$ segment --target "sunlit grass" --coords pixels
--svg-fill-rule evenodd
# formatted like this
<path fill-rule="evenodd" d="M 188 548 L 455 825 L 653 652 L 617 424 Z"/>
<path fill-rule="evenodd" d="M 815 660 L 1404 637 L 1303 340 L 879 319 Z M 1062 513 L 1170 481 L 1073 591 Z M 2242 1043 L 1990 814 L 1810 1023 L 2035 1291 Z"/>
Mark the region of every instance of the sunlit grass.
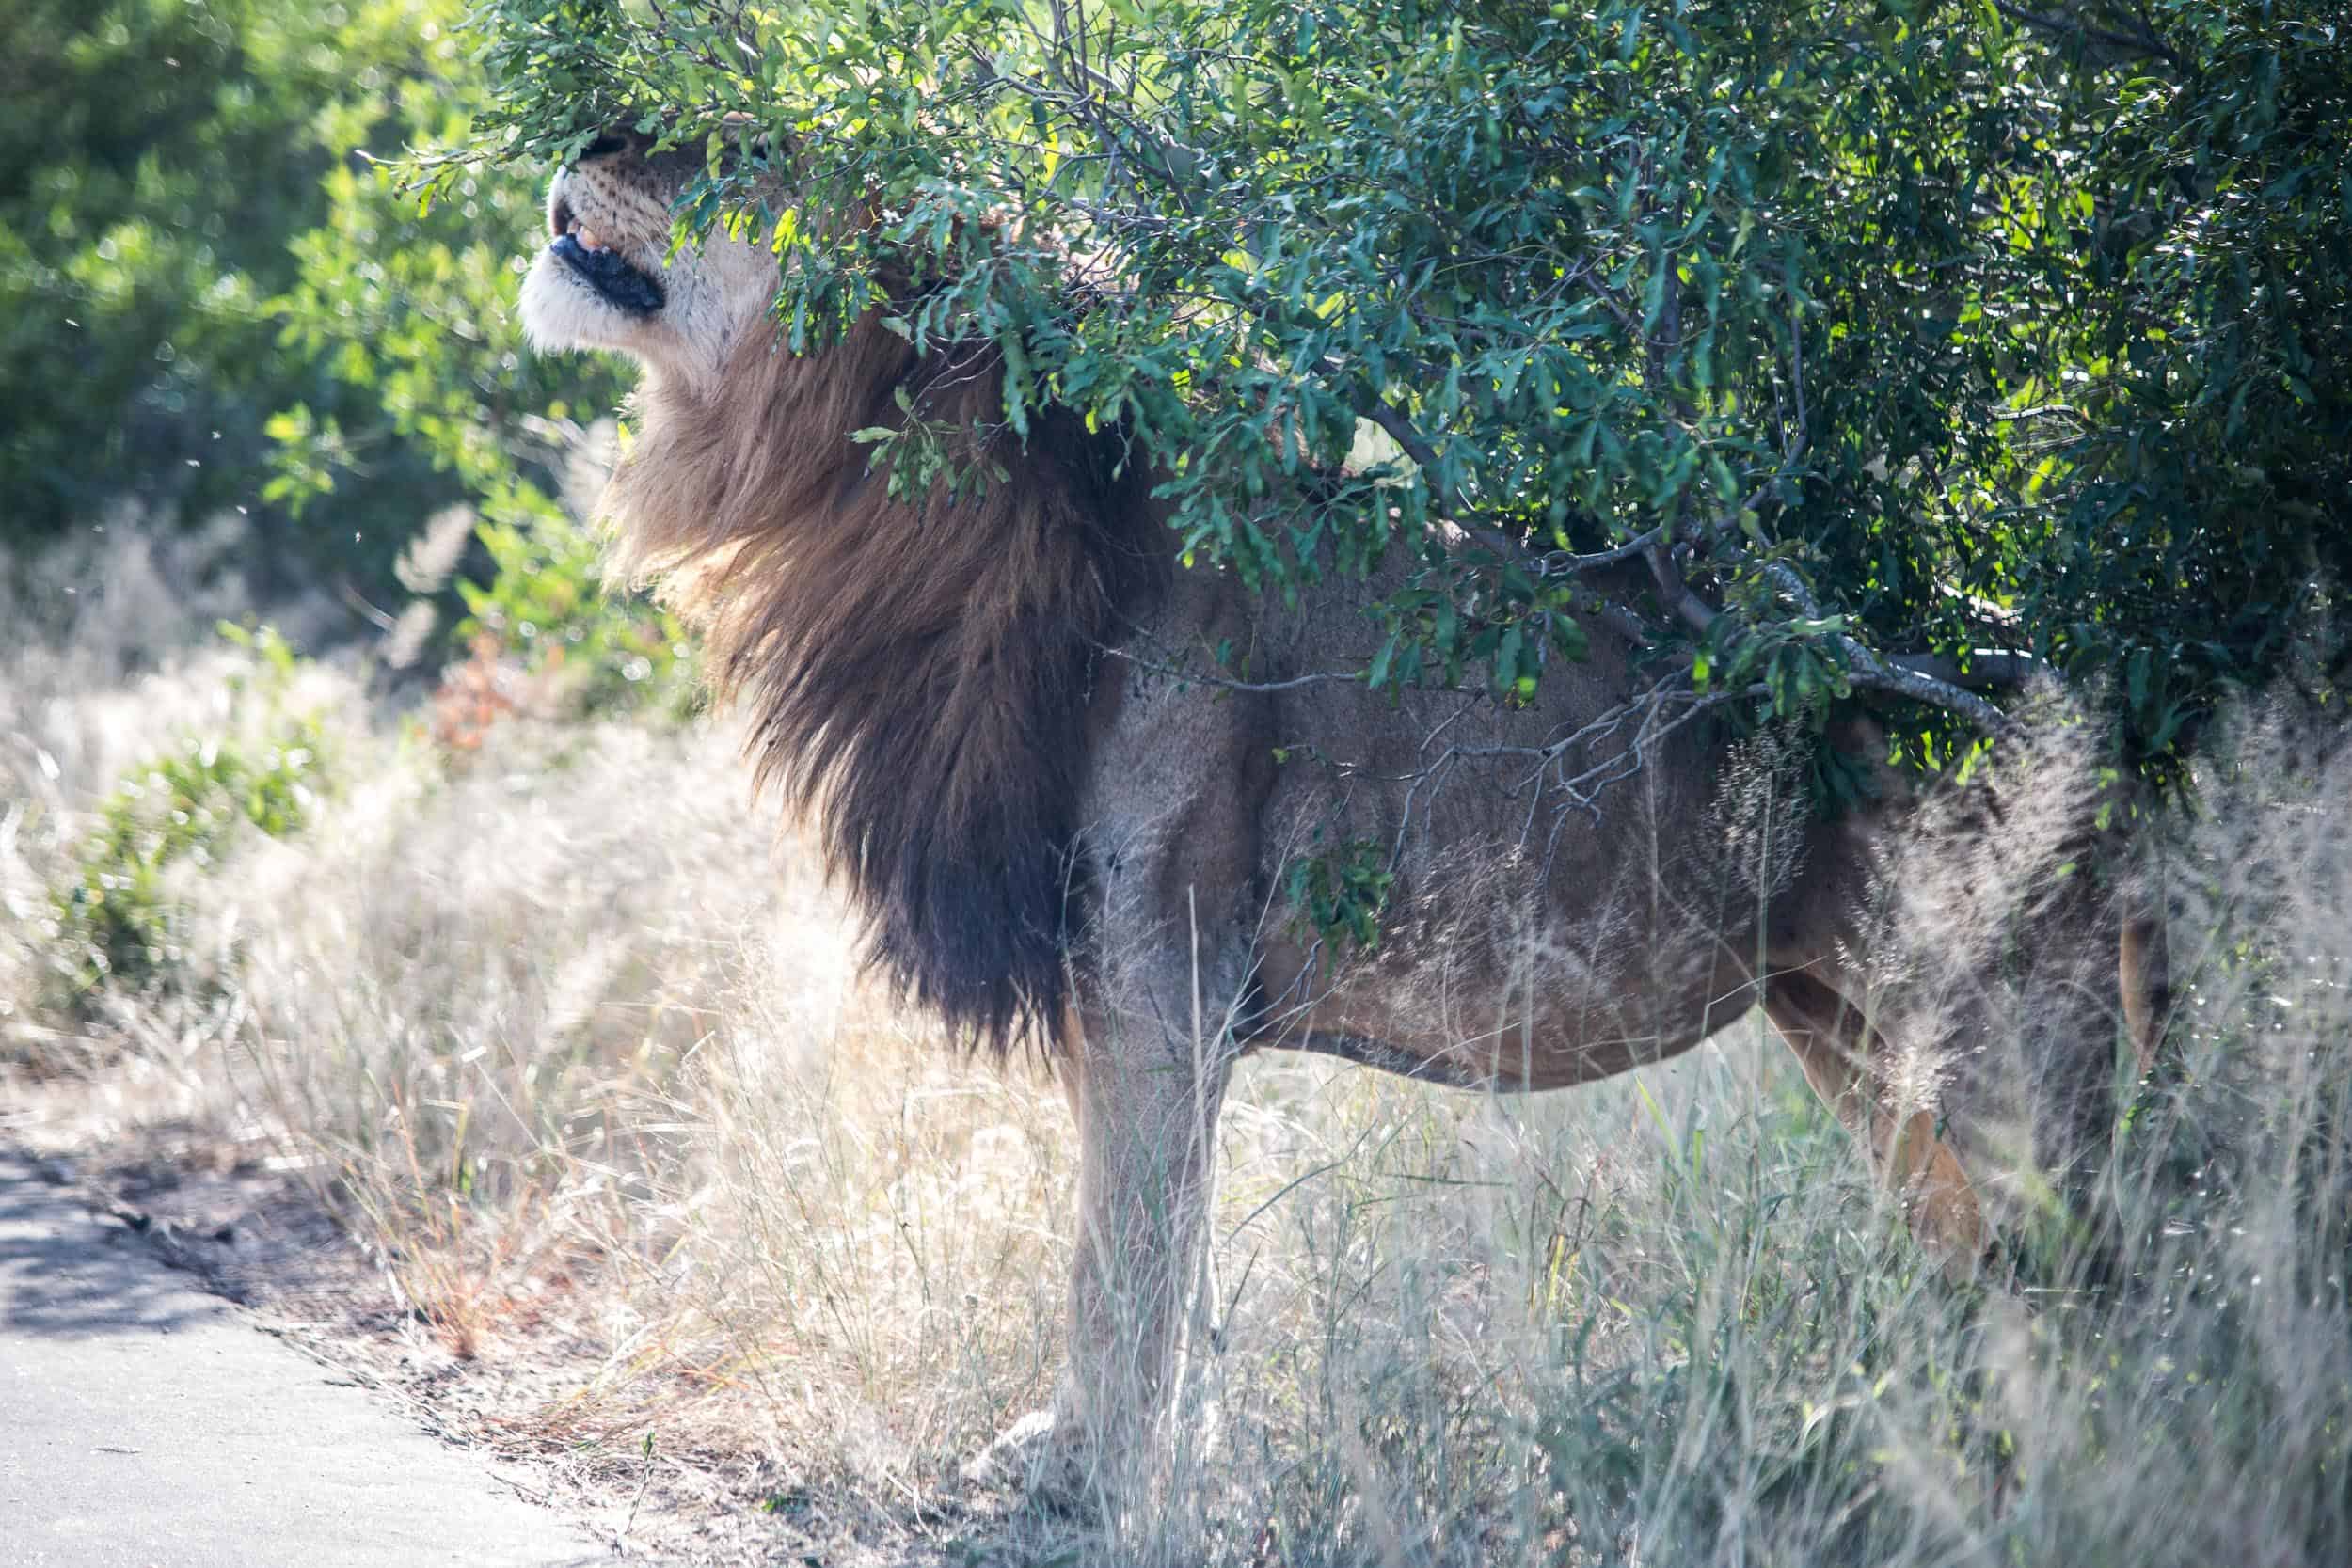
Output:
<path fill-rule="evenodd" d="M 1198 1358 L 1173 1457 L 1141 1506 L 1074 1541 L 1103 1560 L 1179 1563 L 2334 1563 L 2352 1558 L 2352 1324 L 2345 1291 L 2352 1079 L 2352 795 L 2277 722 L 2242 726 L 2176 861 L 2179 1078 L 2133 1098 L 2111 1180 L 2124 1211 L 2118 1283 L 2096 1292 L 2028 1265 L 2019 1291 L 1955 1287 L 1940 1277 L 1780 1049 L 1751 1022 L 1680 1062 L 1570 1094 L 1499 1101 L 1292 1057 L 1247 1063 L 1224 1125 L 1212 1350 Z M 871 1506 L 878 1532 L 954 1529 L 905 1522 L 1000 1428 L 1048 1399 L 1058 1360 L 1074 1168 L 1062 1092 L 1036 1063 L 975 1064 L 855 983 L 840 911 L 749 789 L 724 726 L 503 721 L 477 751 L 453 759 L 373 708 L 352 673 L 305 673 L 339 728 L 338 778 L 313 826 L 281 842 L 251 834 L 185 883 L 181 968 L 75 1021 L 40 1011 L 39 936 L 20 911 L 72 862 L 76 828 L 125 767 L 206 715 L 234 652 L 148 665 L 59 643 L 15 653 L 1 680 L 0 887 L 13 917 L 0 963 L 9 1059 L 87 1085 L 103 1129 L 169 1117 L 290 1152 L 384 1269 L 421 1333 L 457 1363 L 565 1369 L 501 1416 L 509 1442 L 627 1460 L 653 1443 L 734 1475 L 733 1507 Z"/>

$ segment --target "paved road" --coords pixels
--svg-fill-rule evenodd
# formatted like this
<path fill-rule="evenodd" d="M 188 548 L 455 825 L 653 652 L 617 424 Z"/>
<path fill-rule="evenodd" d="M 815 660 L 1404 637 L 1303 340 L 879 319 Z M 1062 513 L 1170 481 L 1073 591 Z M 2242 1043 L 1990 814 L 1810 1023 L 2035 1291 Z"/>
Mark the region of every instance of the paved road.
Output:
<path fill-rule="evenodd" d="M 431 1439 L 356 1388 L 328 1384 L 328 1373 L 161 1265 L 140 1245 L 41 1182 L 29 1163 L 0 1149 L 0 1568 L 406 1568 L 443 1563 L 476 1568 L 569 1568 L 612 1559 L 561 1519 L 505 1492 L 469 1456 Z"/>

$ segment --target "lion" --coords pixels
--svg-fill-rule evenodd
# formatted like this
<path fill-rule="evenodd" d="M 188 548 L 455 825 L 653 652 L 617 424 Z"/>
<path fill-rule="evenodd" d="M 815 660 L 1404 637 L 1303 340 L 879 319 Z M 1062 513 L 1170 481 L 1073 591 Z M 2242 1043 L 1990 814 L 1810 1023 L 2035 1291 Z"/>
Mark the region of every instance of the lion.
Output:
<path fill-rule="evenodd" d="M 1332 673 L 1364 669 L 1374 630 L 1356 607 L 1385 582 L 1302 584 L 1295 610 L 1265 602 L 1225 570 L 1182 567 L 1150 475 L 1068 411 L 1043 410 L 1024 442 L 999 430 L 975 436 L 1008 477 L 975 495 L 896 495 L 849 434 L 909 418 L 989 432 L 1000 388 L 990 351 L 926 356 L 870 312 L 813 355 L 785 353 L 772 327 L 776 256 L 723 231 L 672 254 L 672 206 L 705 165 L 625 132 L 602 136 L 552 180 L 548 244 L 523 285 L 522 317 L 538 350 L 618 349 L 642 363 L 632 442 L 606 493 L 617 573 L 658 581 L 702 626 L 718 691 L 746 708 L 755 775 L 816 820 L 827 860 L 868 925 L 867 961 L 954 1031 L 1000 1053 L 1039 1040 L 1063 1079 L 1082 1151 L 1066 1363 L 1049 1417 L 1024 1425 L 1030 1476 L 1085 1476 L 1145 1446 L 1170 1400 L 1203 1259 L 1216 1125 L 1235 1062 L 1253 1050 L 1303 1049 L 1470 1089 L 1565 1087 L 1676 1056 L 1758 1007 L 1903 1201 L 1915 1231 L 1962 1271 L 1982 1259 L 2026 1183 L 1980 1179 L 2011 1168 L 2081 1182 L 2106 1153 L 2119 1012 L 2144 1064 L 2167 1006 L 2159 931 L 2083 860 L 2100 804 L 2093 768 L 2061 754 L 2036 763 L 2062 783 L 2029 792 L 1937 789 L 1875 764 L 1875 800 L 1832 819 L 1813 813 L 1769 745 L 1728 738 L 1688 688 L 1657 677 L 1623 617 L 1590 616 L 1585 659 L 1556 662 L 1529 704 L 1440 689 L 1383 693 Z M 1290 912 L 1299 871 L 1353 846 L 1375 847 L 1384 930 L 1366 953 Z M 1834 732 L 1844 752 L 1884 756 L 1885 737 L 1862 715 Z M 1249 681 L 1217 673 L 1216 648 L 1248 649 Z"/>

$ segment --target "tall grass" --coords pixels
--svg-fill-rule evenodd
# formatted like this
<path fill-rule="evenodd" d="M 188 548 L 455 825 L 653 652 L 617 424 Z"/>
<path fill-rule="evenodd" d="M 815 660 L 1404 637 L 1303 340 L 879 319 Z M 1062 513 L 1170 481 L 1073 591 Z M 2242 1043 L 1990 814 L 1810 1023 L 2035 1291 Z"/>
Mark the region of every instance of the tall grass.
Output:
<path fill-rule="evenodd" d="M 183 968 L 79 1022 L 40 1012 L 37 938 L 17 919 L 0 965 L 10 1054 L 94 1085 L 138 1079 L 117 1121 L 170 1116 L 294 1151 L 450 1358 L 496 1368 L 565 1353 L 565 1381 L 505 1412 L 513 1440 L 623 1458 L 656 1448 L 708 1464 L 739 1508 L 771 1508 L 777 1532 L 844 1531 L 877 1551 L 1073 1552 L 1073 1560 L 1181 1563 L 2329 1564 L 2352 1561 L 2352 770 L 2326 764 L 2298 715 L 2255 715 L 2211 749 L 2201 814 L 2170 846 L 2180 1070 L 2128 1095 L 2109 1183 L 2122 1216 L 2114 1281 L 2096 1291 L 1957 1288 L 1941 1277 L 1779 1047 L 1752 1021 L 1680 1062 L 1553 1097 L 1489 1099 L 1283 1056 L 1246 1063 L 1223 1128 L 1213 1348 L 1198 1357 L 1173 1458 L 1136 1507 L 1095 1525 L 925 1510 L 994 1433 L 1051 1393 L 1071 1234 L 1072 1138 L 1060 1090 L 1041 1069 L 974 1066 L 854 983 L 841 914 L 748 790 L 725 727 L 512 721 L 453 760 L 370 709 L 354 676 L 316 673 L 344 729 L 340 784 L 299 837 L 248 837 L 187 883 Z M 71 863 L 74 822 L 141 753 L 202 718 L 232 655 L 113 660 L 52 641 L 1 671 L 0 891 L 13 914 Z"/>

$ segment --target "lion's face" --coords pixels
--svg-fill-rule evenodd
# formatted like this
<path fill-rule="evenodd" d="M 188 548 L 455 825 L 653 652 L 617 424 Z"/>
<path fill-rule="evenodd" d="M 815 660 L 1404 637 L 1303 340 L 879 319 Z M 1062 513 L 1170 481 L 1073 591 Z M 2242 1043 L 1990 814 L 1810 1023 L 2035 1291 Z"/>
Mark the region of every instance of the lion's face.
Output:
<path fill-rule="evenodd" d="M 532 341 L 540 350 L 603 348 L 628 353 L 656 372 L 702 387 L 711 383 L 739 334 L 764 321 L 778 280 L 774 257 L 748 243 L 716 230 L 698 245 L 669 257 L 673 204 L 704 166 L 699 152 L 673 151 L 646 155 L 636 137 L 612 134 L 594 142 L 578 163 L 558 172 L 550 187 L 548 209 L 551 241 L 536 259 L 521 290 L 522 318 Z"/>

